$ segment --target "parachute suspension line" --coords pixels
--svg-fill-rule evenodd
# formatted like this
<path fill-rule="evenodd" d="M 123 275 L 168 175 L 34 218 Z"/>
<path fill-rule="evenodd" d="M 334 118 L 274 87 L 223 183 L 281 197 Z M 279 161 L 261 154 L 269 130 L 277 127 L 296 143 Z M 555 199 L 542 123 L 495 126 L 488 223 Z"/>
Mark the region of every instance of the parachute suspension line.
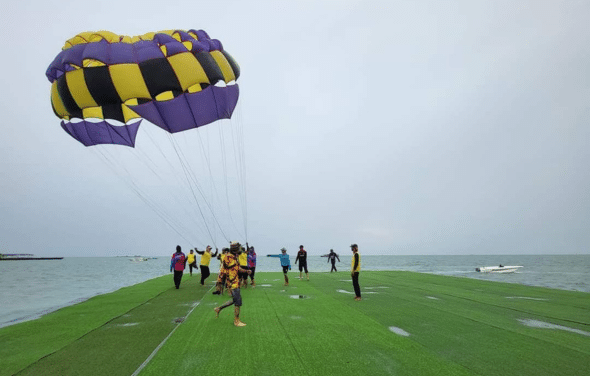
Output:
<path fill-rule="evenodd" d="M 238 175 L 242 188 L 240 197 L 242 206 L 242 212 L 246 236 L 246 240 L 248 235 L 247 228 L 247 196 L 246 175 L 245 152 L 242 121 L 241 120 L 241 115 L 240 106 L 236 107 L 238 114 L 235 128 L 237 128 L 234 134 L 234 127 L 232 127 L 232 138 L 235 154 L 234 152 L 234 157 L 236 165 L 236 170 L 238 171 Z"/>
<path fill-rule="evenodd" d="M 91 148 L 95 153 L 105 164 L 108 167 L 113 171 L 115 175 L 119 177 L 138 197 L 141 200 L 153 211 L 174 231 L 182 238 L 189 243 L 191 242 L 172 224 L 170 219 L 166 218 L 165 212 L 149 199 L 133 181 L 131 180 L 129 172 L 124 166 L 121 166 L 123 170 L 127 173 L 127 179 L 118 171 L 116 166 L 112 159 L 101 150 L 97 148 Z"/>
<path fill-rule="evenodd" d="M 223 175 L 225 186 L 225 191 L 226 205 L 228 214 L 230 221 L 234 229 L 237 233 L 241 232 L 238 229 L 232 214 L 230 203 L 228 190 L 227 167 L 225 160 L 225 147 L 222 135 L 220 135 L 220 150 L 223 168 Z M 222 201 L 219 195 L 219 191 L 212 172 L 211 165 L 211 159 L 206 155 L 204 155 L 208 167 L 210 179 L 215 196 L 211 195 L 213 199 L 220 203 Z M 199 140 L 201 144 L 203 152 L 205 152 L 205 145 L 204 145 L 201 137 L 199 135 Z M 219 128 L 219 132 L 223 132 L 221 126 Z M 207 141 L 207 145 L 210 146 L 209 141 Z"/>
<path fill-rule="evenodd" d="M 175 141 L 171 135 L 168 136 L 173 146 L 176 153 L 181 166 L 182 167 L 187 181 L 190 187 L 193 197 L 205 224 L 205 226 L 210 237 L 215 246 L 217 247 L 206 219 L 198 199 L 191 183 L 191 178 L 193 181 L 195 186 L 199 192 L 205 203 L 209 209 L 214 220 L 218 227 L 219 227 L 224 238 L 229 242 L 228 238 L 219 224 L 215 215 L 211 207 L 206 199 L 200 186 L 196 178 L 187 167 L 183 159 L 182 153 L 179 149 Z"/>
<path fill-rule="evenodd" d="M 188 176 L 192 179 L 200 194 L 208 208 L 217 226 L 221 232 L 226 241 L 229 242 L 230 240 L 225 233 L 222 228 L 216 215 L 214 210 L 210 203 L 206 198 L 196 176 L 192 173 L 192 169 L 188 168 L 190 164 L 189 160 L 186 158 L 182 152 L 182 148 L 178 147 L 176 143 L 175 149 L 180 156 L 179 159 L 185 168 Z M 214 180 L 212 172 L 210 168 L 210 160 L 206 155 L 205 158 L 209 166 L 209 170 L 211 179 L 212 182 Z M 205 151 L 205 146 L 203 145 L 202 140 L 199 133 L 198 135 L 201 145 L 201 150 Z M 189 165 L 188 167 L 184 164 L 184 160 Z M 171 138 L 174 144 L 176 139 Z"/>
<path fill-rule="evenodd" d="M 192 200 L 186 191 L 181 189 L 179 190 L 173 190 L 171 195 L 179 206 L 183 208 L 189 219 L 192 220 L 197 227 L 199 232 L 203 232 L 204 230 L 200 220 L 199 215 L 194 208 L 188 209 L 192 206 L 186 205 L 187 202 L 191 202 Z M 168 157 L 168 155 L 161 147 L 159 142 L 156 142 L 146 127 L 143 131 L 150 140 L 152 145 L 159 151 L 162 160 L 164 160 L 167 164 L 172 177 L 178 179 L 176 186 L 183 186 L 184 181 L 179 176 L 181 175 L 174 163 L 172 163 Z M 160 180 L 164 184 L 169 184 L 169 181 L 165 181 L 160 176 Z M 194 234 L 194 230 L 189 232 Z M 181 199 L 179 196 L 185 196 Z M 170 137 L 169 133 L 165 133 Z"/>

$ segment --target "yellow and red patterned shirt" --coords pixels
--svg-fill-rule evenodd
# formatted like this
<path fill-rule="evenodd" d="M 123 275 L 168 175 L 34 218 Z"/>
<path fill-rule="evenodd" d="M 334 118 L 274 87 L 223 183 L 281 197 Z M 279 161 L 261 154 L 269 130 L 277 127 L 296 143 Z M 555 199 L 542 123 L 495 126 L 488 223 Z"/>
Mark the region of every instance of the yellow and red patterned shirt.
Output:
<path fill-rule="evenodd" d="M 239 266 L 238 262 L 234 254 L 229 254 L 224 258 L 223 262 L 227 275 L 226 282 L 226 286 L 231 289 L 239 288 L 240 284 L 239 277 L 238 279 Z"/>

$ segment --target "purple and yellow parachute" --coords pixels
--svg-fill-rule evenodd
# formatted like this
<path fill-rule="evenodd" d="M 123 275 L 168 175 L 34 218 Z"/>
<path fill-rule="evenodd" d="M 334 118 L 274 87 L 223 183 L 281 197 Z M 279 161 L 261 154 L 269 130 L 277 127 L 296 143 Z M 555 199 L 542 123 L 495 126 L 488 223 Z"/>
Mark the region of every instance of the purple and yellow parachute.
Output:
<path fill-rule="evenodd" d="M 169 30 L 132 37 L 121 36 L 106 31 L 81 33 L 67 41 L 61 51 L 47 69 L 46 75 L 51 83 L 51 102 L 55 114 L 62 119 L 61 126 L 66 132 L 86 146 L 101 144 L 119 144 L 133 147 L 139 126 L 143 118 L 172 133 L 195 128 L 225 118 L 230 118 L 237 103 L 239 92 L 236 82 L 240 73 L 239 67 L 232 57 L 225 51 L 219 41 L 211 38 L 202 30 Z"/>

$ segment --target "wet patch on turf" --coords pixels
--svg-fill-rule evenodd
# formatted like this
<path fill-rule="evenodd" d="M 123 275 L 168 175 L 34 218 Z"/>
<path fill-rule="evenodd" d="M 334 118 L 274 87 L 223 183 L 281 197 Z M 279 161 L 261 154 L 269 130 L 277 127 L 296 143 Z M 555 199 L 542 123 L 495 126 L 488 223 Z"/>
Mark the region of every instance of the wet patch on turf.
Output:
<path fill-rule="evenodd" d="M 342 282 L 352 282 L 352 278 L 351 280 L 339 280 Z"/>
<path fill-rule="evenodd" d="M 427 299 L 436 300 L 440 300 L 439 298 L 431 296 L 426 296 Z"/>
<path fill-rule="evenodd" d="M 529 319 L 518 319 L 519 322 L 524 325 L 529 327 L 543 329 L 561 330 L 570 332 L 586 336 L 590 336 L 590 332 L 584 331 L 578 329 L 570 328 L 565 326 L 553 324 L 537 320 Z"/>
<path fill-rule="evenodd" d="M 139 323 L 125 323 L 123 324 L 118 324 L 115 326 L 122 327 L 129 327 L 139 325 Z"/>
<path fill-rule="evenodd" d="M 387 289 L 391 287 L 386 286 L 375 286 L 373 287 L 364 287 L 364 289 Z"/>
<path fill-rule="evenodd" d="M 290 295 L 290 298 L 293 299 L 308 299 L 311 297 L 304 295 Z"/>
<path fill-rule="evenodd" d="M 341 293 L 352 294 L 356 294 L 352 291 L 349 291 L 340 289 L 335 291 Z M 369 291 L 364 291 L 363 294 L 378 294 L 377 292 Z"/>
<path fill-rule="evenodd" d="M 411 335 L 410 334 L 404 330 L 400 328 L 394 326 L 390 326 L 389 329 L 392 332 L 401 336 L 407 337 Z"/>
<path fill-rule="evenodd" d="M 300 316 L 290 316 L 290 318 L 294 320 L 299 320 L 303 318 Z"/>
<path fill-rule="evenodd" d="M 259 285 L 256 286 L 259 287 L 257 286 L 261 287 L 272 287 L 272 285 L 270 284 L 261 284 Z"/>
<path fill-rule="evenodd" d="M 523 299 L 530 300 L 543 301 L 547 301 L 550 299 L 542 298 L 526 297 L 512 296 L 508 296 L 510 297 L 506 297 L 506 299 Z"/>

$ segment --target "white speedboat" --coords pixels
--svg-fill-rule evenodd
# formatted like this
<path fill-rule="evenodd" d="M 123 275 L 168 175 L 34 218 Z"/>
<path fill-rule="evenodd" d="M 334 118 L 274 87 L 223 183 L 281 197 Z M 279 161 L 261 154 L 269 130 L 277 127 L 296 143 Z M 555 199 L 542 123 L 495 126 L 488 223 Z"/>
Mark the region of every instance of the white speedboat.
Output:
<path fill-rule="evenodd" d="M 130 261 L 135 263 L 140 262 L 148 261 L 150 259 L 145 257 L 139 256 L 135 256 L 134 258 L 130 259 Z"/>
<path fill-rule="evenodd" d="M 512 273 L 517 271 L 524 266 L 508 266 L 500 265 L 498 266 L 479 267 L 475 269 L 477 272 L 492 273 Z"/>

